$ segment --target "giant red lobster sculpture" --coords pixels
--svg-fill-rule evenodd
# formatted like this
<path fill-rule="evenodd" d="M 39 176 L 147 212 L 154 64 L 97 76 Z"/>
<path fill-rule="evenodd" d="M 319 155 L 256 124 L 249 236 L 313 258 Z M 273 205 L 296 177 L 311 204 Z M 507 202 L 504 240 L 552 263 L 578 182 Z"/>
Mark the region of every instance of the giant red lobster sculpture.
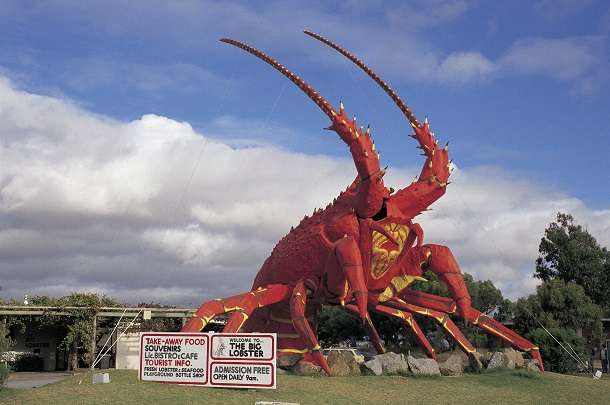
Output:
<path fill-rule="evenodd" d="M 264 53 L 243 43 L 230 39 L 220 40 L 249 52 L 271 65 L 298 86 L 332 120 L 328 130 L 335 131 L 348 146 L 357 170 L 357 176 L 351 185 L 323 210 L 317 210 L 280 240 L 257 274 L 250 292 L 204 303 L 181 330 L 190 332 L 202 330 L 211 319 L 221 314 L 232 313 L 223 332 L 253 331 L 278 333 L 278 354 L 301 353 L 306 361 L 317 363 L 329 374 L 329 367 L 321 352 L 316 335 L 316 315 L 322 304 L 339 305 L 361 318 L 377 350 L 385 351 L 369 315 L 369 311 L 400 319 L 416 336 L 429 355 L 434 358 L 435 352 L 414 318 L 414 314 L 433 318 L 452 336 L 464 351 L 471 353 L 476 351 L 450 318 L 450 314 L 456 315 L 530 354 L 543 367 L 537 346 L 471 306 L 471 300 L 458 265 L 449 248 L 433 244 L 423 244 L 423 229 L 411 220 L 445 193 L 451 168 L 447 147 L 439 148 L 427 119 L 422 124 L 393 90 L 358 58 L 319 34 L 304 32 L 335 49 L 361 68 L 391 97 L 415 130 L 413 135 L 427 159 L 419 176 L 411 185 L 396 192 L 384 185 L 384 176 L 370 131 L 356 125 L 356 119 L 349 119 L 341 102 L 338 112 L 312 87 L 281 64 Z M 410 283 L 421 278 L 425 269 L 434 272 L 450 291 L 452 298 L 441 297 L 409 289 Z"/>

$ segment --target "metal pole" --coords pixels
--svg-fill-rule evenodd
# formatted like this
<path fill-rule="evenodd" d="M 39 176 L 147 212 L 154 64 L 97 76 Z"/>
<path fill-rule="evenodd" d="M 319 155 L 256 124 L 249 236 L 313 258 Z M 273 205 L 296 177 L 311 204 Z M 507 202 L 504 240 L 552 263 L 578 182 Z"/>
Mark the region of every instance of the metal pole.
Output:
<path fill-rule="evenodd" d="M 90 358 L 92 362 L 96 359 L 96 347 L 97 343 L 96 339 L 97 331 L 97 313 L 96 313 L 93 318 L 92 325 L 92 334 L 91 349 Z"/>

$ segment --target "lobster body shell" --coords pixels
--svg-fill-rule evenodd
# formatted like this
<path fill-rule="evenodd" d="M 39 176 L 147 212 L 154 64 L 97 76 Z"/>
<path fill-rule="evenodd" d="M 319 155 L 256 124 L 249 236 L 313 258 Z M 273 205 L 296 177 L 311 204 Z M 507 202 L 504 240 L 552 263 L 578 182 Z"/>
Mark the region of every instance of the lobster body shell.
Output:
<path fill-rule="evenodd" d="M 311 36 L 334 48 L 364 70 L 394 101 L 412 126 L 416 140 L 426 159 L 420 174 L 410 185 L 395 192 L 385 187 L 383 180 L 385 169 L 380 169 L 380 156 L 375 147 L 370 131 L 356 125 L 356 118 L 348 118 L 342 103 L 337 111 L 313 88 L 273 58 L 241 42 L 229 39 L 221 40 L 255 55 L 276 69 L 298 86 L 332 120 L 328 129 L 334 131 L 348 147 L 358 174 L 354 182 L 323 210 L 315 210 L 311 217 L 306 217 L 279 241 L 261 267 L 249 292 L 204 303 L 181 330 L 190 332 L 202 330 L 213 317 L 226 313 L 232 314 L 223 332 L 253 331 L 278 333 L 278 355 L 301 353 L 304 360 L 316 363 L 329 375 L 331 371 L 318 345 L 316 316 L 322 304 L 338 305 L 361 318 L 377 350 L 381 353 L 385 350 L 369 315 L 369 311 L 398 319 L 415 334 L 421 346 L 434 358 L 435 351 L 418 325 L 414 315 L 434 318 L 467 354 L 477 351 L 451 320 L 450 314 L 460 317 L 522 350 L 529 352 L 542 370 L 542 360 L 536 346 L 503 325 L 473 308 L 461 271 L 451 251 L 445 246 L 423 243 L 423 229 L 411 221 L 446 192 L 451 169 L 447 146 L 440 148 L 427 120 L 421 124 L 396 93 L 368 67 L 349 52 L 319 35 L 305 31 Z M 446 298 L 410 290 L 409 285 L 416 280 L 425 281 L 422 276 L 425 270 L 431 271 L 446 285 L 452 297 Z"/>
<path fill-rule="evenodd" d="M 253 289 L 270 284 L 284 283 L 293 285 L 300 279 L 319 279 L 323 276 L 326 261 L 333 248 L 333 242 L 341 238 L 346 234 L 358 237 L 358 221 L 354 211 L 345 206 L 338 206 L 332 205 L 324 210 L 316 212 L 310 217 L 304 218 L 297 227 L 293 229 L 284 237 L 280 240 L 262 266 L 255 278 Z"/>

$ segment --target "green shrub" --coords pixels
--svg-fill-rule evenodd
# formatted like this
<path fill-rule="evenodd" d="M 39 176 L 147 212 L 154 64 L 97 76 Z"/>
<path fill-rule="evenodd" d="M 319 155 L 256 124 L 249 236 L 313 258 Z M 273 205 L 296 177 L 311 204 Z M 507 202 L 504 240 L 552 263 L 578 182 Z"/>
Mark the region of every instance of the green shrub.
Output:
<path fill-rule="evenodd" d="M 8 334 L 8 329 L 4 321 L 0 319 L 0 388 L 4 383 L 4 382 L 8 377 L 9 370 L 8 365 L 1 361 L 2 355 L 6 352 L 11 349 L 13 343 Z"/>
<path fill-rule="evenodd" d="M 0 387 L 2 387 L 6 379 L 8 378 L 9 370 L 8 366 L 4 363 L 0 362 Z"/>
<path fill-rule="evenodd" d="M 24 371 L 42 371 L 44 367 L 44 363 L 43 358 L 37 355 L 31 354 L 26 354 L 19 357 L 15 362 L 13 366 L 14 370 L 19 372 Z"/>

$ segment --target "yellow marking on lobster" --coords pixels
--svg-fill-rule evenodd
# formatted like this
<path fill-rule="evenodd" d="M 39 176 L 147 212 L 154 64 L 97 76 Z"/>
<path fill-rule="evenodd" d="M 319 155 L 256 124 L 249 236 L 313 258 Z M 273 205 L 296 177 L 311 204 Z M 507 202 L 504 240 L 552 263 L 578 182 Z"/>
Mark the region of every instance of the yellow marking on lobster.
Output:
<path fill-rule="evenodd" d="M 396 294 L 408 287 L 412 282 L 417 281 L 428 281 L 424 278 L 419 276 L 404 275 L 400 276 L 397 276 L 392 279 L 389 286 L 380 294 L 379 299 L 380 302 L 385 302 L 392 298 Z"/>
<path fill-rule="evenodd" d="M 405 225 L 391 223 L 384 226 L 384 229 L 395 238 L 398 243 L 398 247 L 397 250 L 388 250 L 383 247 L 389 239 L 384 235 L 376 231 L 372 231 L 372 247 L 371 270 L 371 274 L 374 279 L 378 279 L 382 277 L 396 260 L 402 251 L 410 229 Z"/>
<path fill-rule="evenodd" d="M 345 306 L 345 300 L 347 296 L 349 289 L 349 284 L 347 280 L 346 278 L 344 286 L 344 290 L 341 297 L 340 298 L 340 302 L 341 306 Z"/>
<path fill-rule="evenodd" d="M 225 313 L 227 312 L 240 311 L 244 311 L 244 308 L 243 308 L 239 306 L 230 307 L 226 307 L 223 301 L 223 309 Z"/>
<path fill-rule="evenodd" d="M 512 339 L 502 333 L 496 329 L 486 324 L 481 324 L 483 325 L 479 325 L 482 327 L 496 333 L 505 339 L 510 342 L 512 342 Z"/>
<path fill-rule="evenodd" d="M 301 354 L 306 353 L 310 350 L 306 349 L 292 349 L 286 348 L 288 349 L 277 349 L 278 352 L 287 353 L 297 353 Z"/>
<path fill-rule="evenodd" d="M 238 331 L 240 330 L 245 322 L 249 317 L 243 310 L 238 312 L 242 317 L 242 319 L 237 330 Z"/>

